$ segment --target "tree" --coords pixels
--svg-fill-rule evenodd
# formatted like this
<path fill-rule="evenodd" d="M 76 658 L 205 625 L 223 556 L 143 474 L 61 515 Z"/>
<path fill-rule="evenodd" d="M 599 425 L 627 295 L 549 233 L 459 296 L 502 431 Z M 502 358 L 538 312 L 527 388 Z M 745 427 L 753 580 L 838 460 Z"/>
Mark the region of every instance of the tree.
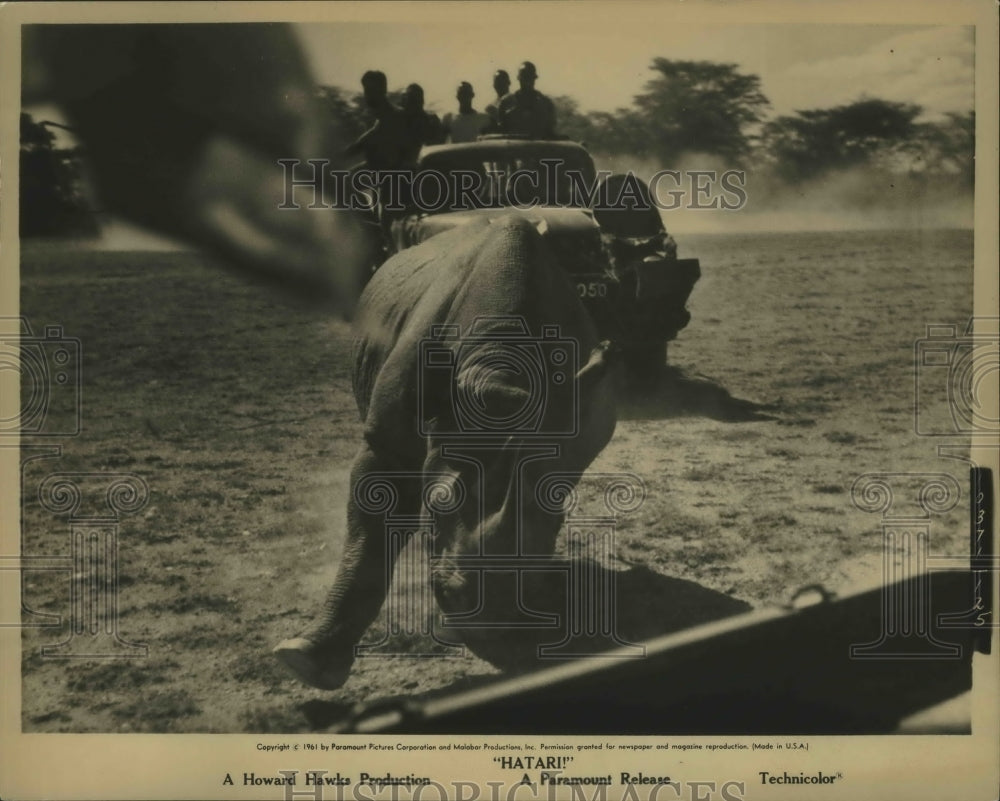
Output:
<path fill-rule="evenodd" d="M 627 122 L 641 125 L 638 134 L 648 142 L 649 155 L 657 156 L 668 167 L 687 151 L 719 155 L 731 164 L 738 164 L 751 153 L 754 129 L 762 120 L 761 114 L 770 103 L 760 90 L 760 78 L 755 75 L 745 75 L 738 72 L 738 65 L 701 61 L 674 61 L 663 58 L 654 58 L 651 68 L 657 75 L 644 86 L 645 91 L 634 98 L 635 113 Z"/>
<path fill-rule="evenodd" d="M 915 137 L 906 152 L 913 157 L 912 170 L 955 176 L 967 187 L 972 187 L 974 179 L 975 134 L 975 113 L 970 111 L 966 113 L 949 112 L 943 121 L 920 124 L 916 126 Z"/>
<path fill-rule="evenodd" d="M 52 123 L 35 122 L 29 114 L 22 112 L 20 116 L 20 164 L 19 231 L 21 236 L 97 236 L 99 230 L 95 217 L 86 202 L 80 178 L 80 148 L 64 149 L 56 148 L 55 137 L 47 126 Z"/>
<path fill-rule="evenodd" d="M 878 155 L 886 156 L 912 141 L 918 130 L 914 120 L 922 111 L 921 106 L 875 99 L 863 99 L 850 104 L 824 109 L 801 110 L 792 115 L 779 117 L 764 126 L 761 139 L 764 152 L 775 164 L 778 173 L 787 180 L 799 181 L 818 176 L 831 170 L 848 168 L 869 163 Z"/>
<path fill-rule="evenodd" d="M 360 94 L 351 94 L 338 86 L 319 86 L 316 91 L 317 100 L 329 120 L 329 144 L 332 148 L 334 143 L 349 143 L 358 138 L 370 125 L 370 114 L 364 106 L 363 100 Z M 340 154 L 331 154 L 334 158 Z"/>
<path fill-rule="evenodd" d="M 556 129 L 557 133 L 575 141 L 592 145 L 594 140 L 595 128 L 593 115 L 580 113 L 577 101 L 569 96 L 562 95 L 551 97 L 556 113 Z"/>

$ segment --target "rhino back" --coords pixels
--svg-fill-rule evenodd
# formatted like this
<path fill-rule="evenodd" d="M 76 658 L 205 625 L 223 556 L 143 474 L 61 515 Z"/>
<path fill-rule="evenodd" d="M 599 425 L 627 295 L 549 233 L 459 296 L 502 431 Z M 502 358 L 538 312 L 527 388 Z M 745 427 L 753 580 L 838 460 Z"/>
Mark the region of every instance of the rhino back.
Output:
<path fill-rule="evenodd" d="M 532 336 L 539 336 L 544 325 L 558 325 L 562 336 L 575 338 L 583 362 L 597 341 L 594 325 L 578 298 L 571 282 L 549 253 L 541 234 L 524 218 L 513 216 L 496 221 L 472 224 L 440 235 L 390 258 L 373 277 L 361 299 L 356 325 L 354 391 L 369 441 L 417 452 L 424 446 L 419 436 L 417 392 L 421 342 L 431 337 L 434 326 L 451 325 L 463 334 L 484 317 L 520 317 Z"/>

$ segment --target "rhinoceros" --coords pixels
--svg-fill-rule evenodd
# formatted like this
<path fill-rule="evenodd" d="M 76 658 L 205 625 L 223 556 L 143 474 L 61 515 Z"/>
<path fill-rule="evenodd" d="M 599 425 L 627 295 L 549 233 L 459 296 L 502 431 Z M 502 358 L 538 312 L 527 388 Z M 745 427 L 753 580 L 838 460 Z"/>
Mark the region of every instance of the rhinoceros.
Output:
<path fill-rule="evenodd" d="M 301 636 L 281 643 L 274 652 L 304 683 L 327 689 L 339 687 L 348 676 L 357 642 L 378 614 L 386 596 L 386 568 L 389 558 L 383 516 L 367 512 L 356 491 L 367 476 L 378 474 L 435 476 L 438 489 L 462 494 L 462 502 L 438 516 L 433 548 L 436 559 L 432 579 L 436 600 L 444 613 L 465 613 L 478 602 L 478 580 L 449 558 L 472 554 L 552 554 L 563 518 L 558 509 L 539 506 L 532 489 L 544 473 L 580 474 L 606 445 L 615 429 L 614 363 L 568 278 L 548 252 L 543 236 L 528 220 L 513 216 L 449 232 L 394 256 L 376 272 L 362 295 L 355 321 L 354 392 L 364 424 L 364 440 L 352 467 L 344 556 L 318 623 Z M 400 495 L 398 512 L 420 514 L 423 500 L 419 482 L 400 480 L 395 488 Z M 488 631 L 472 629 L 462 635 L 466 641 L 495 638 Z M 523 361 L 534 354 L 549 362 L 537 370 Z M 451 458 L 449 449 L 466 447 L 467 454 Z"/>

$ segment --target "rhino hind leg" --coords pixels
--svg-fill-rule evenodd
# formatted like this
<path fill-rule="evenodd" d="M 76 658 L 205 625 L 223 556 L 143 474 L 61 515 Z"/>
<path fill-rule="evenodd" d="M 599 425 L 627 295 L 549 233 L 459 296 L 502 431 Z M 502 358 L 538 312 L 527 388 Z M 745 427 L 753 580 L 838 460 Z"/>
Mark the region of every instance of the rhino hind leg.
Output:
<path fill-rule="evenodd" d="M 346 682 L 354 661 L 356 646 L 370 625 L 377 617 L 385 600 L 394 567 L 394 554 L 387 546 L 384 512 L 363 510 L 356 496 L 363 479 L 371 474 L 390 470 L 391 466 L 372 451 L 366 444 L 353 462 L 350 483 L 352 490 L 347 509 L 347 538 L 340 566 L 316 623 L 300 636 L 282 641 L 273 651 L 278 660 L 298 679 L 307 685 L 328 690 L 336 689 Z M 395 487 L 397 496 L 395 511 L 400 514 L 419 509 L 419 497 L 409 497 L 406 487 Z"/>

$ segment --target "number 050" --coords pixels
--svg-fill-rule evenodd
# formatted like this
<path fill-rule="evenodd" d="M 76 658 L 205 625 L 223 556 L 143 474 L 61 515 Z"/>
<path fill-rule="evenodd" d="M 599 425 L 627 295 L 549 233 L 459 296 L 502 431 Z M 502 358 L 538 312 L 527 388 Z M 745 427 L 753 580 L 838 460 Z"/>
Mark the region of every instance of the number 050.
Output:
<path fill-rule="evenodd" d="M 602 298 L 607 296 L 607 285 L 602 282 L 591 282 L 589 283 L 578 283 L 576 286 L 578 293 L 581 298 L 593 298 L 598 297 Z"/>

